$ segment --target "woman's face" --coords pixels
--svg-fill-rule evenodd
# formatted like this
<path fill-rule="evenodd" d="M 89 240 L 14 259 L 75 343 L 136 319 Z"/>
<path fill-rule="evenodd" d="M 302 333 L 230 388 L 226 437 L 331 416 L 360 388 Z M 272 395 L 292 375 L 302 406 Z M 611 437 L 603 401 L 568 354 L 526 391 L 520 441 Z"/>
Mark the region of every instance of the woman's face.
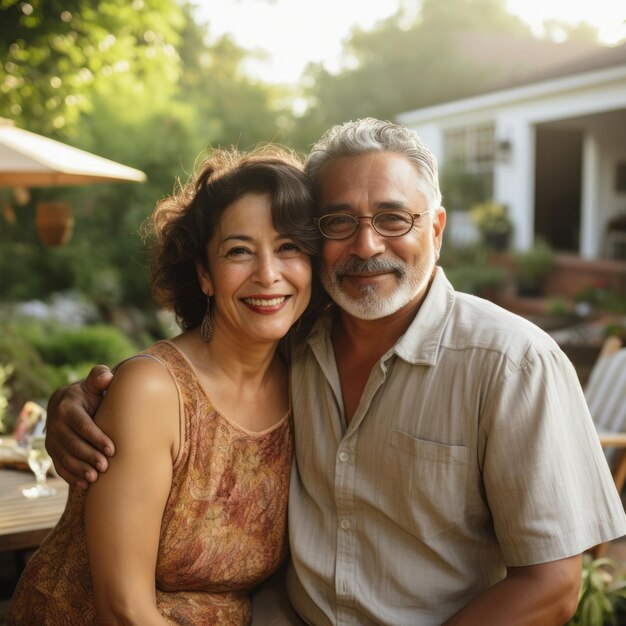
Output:
<path fill-rule="evenodd" d="M 204 294 L 214 296 L 213 321 L 215 332 L 219 329 L 240 340 L 251 342 L 274 342 L 282 338 L 307 307 L 311 296 L 311 260 L 291 238 L 277 232 L 272 223 L 270 194 L 249 194 L 243 196 L 226 208 L 208 245 L 208 271 L 203 268 L 197 269 Z"/>

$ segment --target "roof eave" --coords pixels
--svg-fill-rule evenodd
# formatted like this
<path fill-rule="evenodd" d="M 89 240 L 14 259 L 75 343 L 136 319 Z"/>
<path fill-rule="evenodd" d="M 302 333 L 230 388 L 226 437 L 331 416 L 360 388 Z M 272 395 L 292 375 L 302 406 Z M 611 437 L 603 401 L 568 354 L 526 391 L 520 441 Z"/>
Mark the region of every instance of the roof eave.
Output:
<path fill-rule="evenodd" d="M 626 64 L 618 66 L 542 81 L 508 89 L 504 89 L 454 101 L 401 113 L 395 117 L 398 122 L 408 126 L 429 122 L 456 115 L 499 107 L 526 100 L 530 100 L 551 95 L 626 79 Z"/>

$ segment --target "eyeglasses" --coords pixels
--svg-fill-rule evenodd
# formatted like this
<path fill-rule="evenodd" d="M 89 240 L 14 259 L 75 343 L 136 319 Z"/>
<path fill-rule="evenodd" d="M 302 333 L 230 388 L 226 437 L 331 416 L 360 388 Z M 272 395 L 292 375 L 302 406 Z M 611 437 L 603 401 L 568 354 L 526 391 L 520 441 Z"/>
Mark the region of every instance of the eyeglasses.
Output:
<path fill-rule="evenodd" d="M 356 216 L 345 213 L 331 213 L 314 219 L 322 235 L 328 239 L 341 240 L 351 237 L 357 230 L 361 220 L 369 219 L 374 230 L 380 235 L 386 237 L 399 237 L 408 233 L 412 228 L 415 222 L 424 215 L 432 211 L 432 209 L 419 213 L 411 213 L 401 210 L 380 212 L 373 216 Z"/>

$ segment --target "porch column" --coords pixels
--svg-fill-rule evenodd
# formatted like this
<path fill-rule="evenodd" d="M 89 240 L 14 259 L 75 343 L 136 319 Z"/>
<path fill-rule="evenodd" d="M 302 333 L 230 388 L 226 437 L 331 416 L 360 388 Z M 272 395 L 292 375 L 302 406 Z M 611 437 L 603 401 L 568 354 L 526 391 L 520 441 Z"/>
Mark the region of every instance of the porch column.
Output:
<path fill-rule="evenodd" d="M 595 219 L 593 208 L 597 206 L 599 195 L 598 183 L 599 167 L 599 159 L 597 142 L 592 132 L 586 132 L 583 137 L 581 191 L 580 255 L 584 258 L 589 259 L 597 258 L 599 254 L 600 228 L 598 217 L 599 211 L 595 212 Z"/>
<path fill-rule="evenodd" d="M 500 119 L 496 127 L 496 136 L 509 138 L 511 145 L 511 157 L 508 163 L 496 163 L 494 170 L 494 197 L 499 201 L 507 205 L 515 228 L 513 243 L 515 249 L 525 250 L 532 246 L 534 238 L 534 197 L 535 175 L 535 128 L 528 120 L 517 118 Z"/>

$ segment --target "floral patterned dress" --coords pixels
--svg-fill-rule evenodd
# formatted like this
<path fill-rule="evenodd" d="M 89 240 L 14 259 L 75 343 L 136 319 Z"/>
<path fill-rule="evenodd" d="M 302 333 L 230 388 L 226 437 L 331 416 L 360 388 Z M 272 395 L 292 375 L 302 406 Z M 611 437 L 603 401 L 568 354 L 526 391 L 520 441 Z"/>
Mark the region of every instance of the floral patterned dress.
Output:
<path fill-rule="evenodd" d="M 171 342 L 159 342 L 145 352 L 166 365 L 178 387 L 181 409 L 181 442 L 179 454 L 174 464 L 172 485 L 163 515 L 155 578 L 158 609 L 169 623 L 193 626 L 214 624 L 239 626 L 250 623 L 251 614 L 248 592 L 278 567 L 286 553 L 286 520 L 288 487 L 293 449 L 291 414 L 271 428 L 259 433 L 246 431 L 230 421 L 216 409 L 202 388 L 191 366 L 181 352 Z M 69 626 L 91 624 L 95 620 L 93 595 L 87 552 L 83 514 L 85 491 L 71 487 L 64 515 L 27 564 L 13 596 L 7 626 Z"/>

